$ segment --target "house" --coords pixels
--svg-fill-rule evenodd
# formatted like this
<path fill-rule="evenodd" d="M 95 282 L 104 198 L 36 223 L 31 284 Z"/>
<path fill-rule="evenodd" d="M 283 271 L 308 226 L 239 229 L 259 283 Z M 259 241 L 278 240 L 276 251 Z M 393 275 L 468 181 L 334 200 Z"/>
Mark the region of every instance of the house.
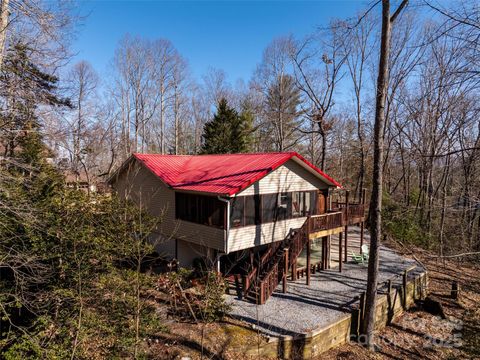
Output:
<path fill-rule="evenodd" d="M 109 182 L 121 197 L 130 199 L 154 216 L 162 216 L 162 221 L 153 237 L 158 242 L 157 251 L 179 261 L 180 266 L 191 266 L 196 258 L 203 258 L 225 274 L 240 274 L 243 279 L 243 291 L 245 295 L 259 286 L 252 280 L 264 277 L 265 282 L 257 292 L 264 292 L 262 300 L 266 300 L 272 287 L 276 286 L 290 267 L 296 275 L 296 259 L 305 248 L 309 249 L 310 240 L 341 232 L 353 221 L 363 223 L 363 204 L 335 204 L 336 211 L 332 211 L 330 190 L 342 188 L 340 184 L 295 152 L 277 153 L 204 155 L 178 155 L 134 154 L 110 177 Z M 328 246 L 325 240 L 324 261 L 328 258 Z"/>

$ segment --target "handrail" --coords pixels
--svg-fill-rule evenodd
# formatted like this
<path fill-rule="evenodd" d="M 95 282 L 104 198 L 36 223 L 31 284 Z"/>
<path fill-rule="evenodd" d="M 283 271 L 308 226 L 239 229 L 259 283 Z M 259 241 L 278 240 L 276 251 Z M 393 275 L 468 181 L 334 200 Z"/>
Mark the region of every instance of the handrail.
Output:
<path fill-rule="evenodd" d="M 244 286 L 243 290 L 245 296 L 249 292 L 251 288 L 254 284 L 254 280 L 257 275 L 261 275 L 263 269 L 266 264 L 268 264 L 268 261 L 272 254 L 275 254 L 280 247 L 283 241 L 274 242 L 260 258 L 257 266 L 253 265 L 252 269 L 250 271 L 244 279 Z"/>
<path fill-rule="evenodd" d="M 260 288 L 260 296 L 259 303 L 262 304 L 270 297 L 279 283 L 280 279 L 280 273 L 279 268 L 280 262 L 284 260 L 280 255 L 273 263 L 271 268 L 260 282 L 259 286 Z M 283 241 L 284 246 L 289 248 L 289 263 L 299 255 L 308 239 L 306 235 L 306 229 L 308 226 L 310 220 L 311 222 L 311 217 L 308 217 L 298 231 L 294 236 Z M 282 275 L 286 270 L 288 269 L 283 269 Z"/>
<path fill-rule="evenodd" d="M 271 244 L 269 248 L 260 258 L 257 265 L 252 268 L 245 278 L 244 291 L 245 296 L 249 293 L 252 287 L 257 288 L 257 302 L 263 304 L 271 295 L 279 283 L 281 278 L 288 269 L 281 270 L 280 263 L 285 260 L 283 256 L 277 256 L 272 258 L 277 252 L 280 247 L 289 248 L 289 256 L 288 263 L 292 263 L 300 254 L 309 240 L 309 232 L 316 232 L 338 228 L 346 225 L 350 218 L 359 217 L 364 217 L 365 204 L 357 204 L 335 203 L 337 211 L 316 215 L 309 216 L 293 236 L 288 236 L 285 240 L 277 242 Z M 256 277 L 262 277 L 257 283 L 253 282 Z M 264 270 L 267 270 L 263 276 Z"/>
<path fill-rule="evenodd" d="M 314 232 L 325 230 L 333 229 L 342 226 L 344 222 L 344 215 L 342 211 L 336 211 L 338 212 L 328 213 L 312 217 L 311 220 L 312 221 L 310 229 Z"/>
<path fill-rule="evenodd" d="M 247 294 L 254 282 L 253 281 L 256 276 L 257 276 L 257 272 L 258 268 L 255 266 L 253 266 L 253 268 L 251 272 L 247 274 L 247 275 L 244 279 L 244 288 L 243 290 L 245 295 Z"/>
<path fill-rule="evenodd" d="M 272 267 L 268 272 L 260 284 L 260 299 L 256 300 L 261 304 L 264 304 L 265 302 L 270 296 L 273 292 L 277 286 L 279 282 L 279 266 L 280 262 L 276 261 Z"/>

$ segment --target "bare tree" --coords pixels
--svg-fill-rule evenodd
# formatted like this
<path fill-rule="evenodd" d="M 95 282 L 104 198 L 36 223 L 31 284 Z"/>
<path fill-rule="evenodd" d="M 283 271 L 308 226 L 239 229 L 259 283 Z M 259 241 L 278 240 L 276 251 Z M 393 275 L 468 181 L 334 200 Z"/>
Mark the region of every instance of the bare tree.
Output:
<path fill-rule="evenodd" d="M 334 23 L 328 29 L 328 36 L 326 40 L 323 36 L 326 32 L 320 32 L 308 37 L 302 41 L 297 41 L 291 52 L 291 58 L 293 62 L 296 81 L 297 85 L 305 96 L 304 107 L 309 120 L 316 124 L 316 132 L 321 136 L 321 150 L 320 167 L 323 171 L 326 166 L 327 140 L 327 136 L 332 127 L 332 122 L 330 117 L 330 113 L 334 104 L 334 91 L 342 76 L 341 70 L 346 60 L 342 47 L 341 35 Z"/>
<path fill-rule="evenodd" d="M 358 176 L 358 180 L 355 187 L 357 199 L 360 199 L 365 184 L 366 168 L 367 145 L 365 139 L 365 122 L 363 105 L 365 101 L 364 97 L 365 79 L 368 70 L 367 65 L 373 52 L 374 47 L 372 43 L 373 31 L 376 24 L 372 16 L 367 14 L 360 21 L 360 15 L 357 20 L 359 22 L 357 26 L 351 27 L 347 24 L 342 24 L 345 28 L 345 32 L 342 36 L 342 45 L 350 78 L 352 83 L 355 105 L 355 113 L 357 125 L 358 149 L 360 160 Z"/>
<path fill-rule="evenodd" d="M 303 135 L 299 132 L 300 122 L 300 111 L 301 99 L 299 89 L 297 88 L 293 74 L 292 64 L 290 56 L 292 45 L 292 39 L 288 37 L 282 37 L 272 41 L 263 52 L 262 61 L 257 67 L 251 86 L 256 92 L 262 103 L 261 115 L 262 119 L 262 130 L 269 135 L 274 145 L 273 150 L 278 151 L 284 151 L 290 149 L 298 143 L 301 139 Z"/>
<path fill-rule="evenodd" d="M 375 114 L 374 137 L 373 183 L 370 205 L 370 233 L 371 231 L 366 299 L 365 306 L 366 306 L 364 323 L 362 325 L 362 332 L 366 337 L 366 345 L 373 350 L 373 335 L 375 324 L 377 285 L 378 281 L 379 251 L 380 239 L 382 232 L 382 222 L 381 213 L 382 209 L 383 163 L 383 156 L 385 116 L 385 106 L 388 87 L 389 61 L 392 24 L 407 4 L 409 0 L 403 0 L 395 12 L 391 16 L 390 9 L 390 0 L 382 0 L 382 26 L 380 55 L 378 71 Z"/>
<path fill-rule="evenodd" d="M 70 160 L 71 168 L 78 180 L 80 173 L 80 168 L 82 164 L 88 177 L 88 172 L 82 159 L 82 155 L 89 152 L 88 141 L 88 133 L 93 124 L 97 115 L 97 110 L 95 102 L 96 98 L 96 90 L 99 83 L 99 78 L 95 71 L 89 63 L 85 61 L 81 61 L 73 66 L 68 76 L 68 80 L 71 90 L 70 98 L 75 107 L 75 111 L 69 124 L 68 129 L 70 136 L 67 145 L 67 149 L 70 154 Z"/>

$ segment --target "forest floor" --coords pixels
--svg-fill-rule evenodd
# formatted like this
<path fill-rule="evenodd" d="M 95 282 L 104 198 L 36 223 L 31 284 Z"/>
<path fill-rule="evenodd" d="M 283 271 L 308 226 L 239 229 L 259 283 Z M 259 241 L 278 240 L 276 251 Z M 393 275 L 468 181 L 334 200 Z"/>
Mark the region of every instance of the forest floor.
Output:
<path fill-rule="evenodd" d="M 419 248 L 408 251 L 395 244 L 386 244 L 399 252 L 410 256 L 414 255 L 428 269 L 429 285 L 428 294 L 443 305 L 446 320 L 431 314 L 418 307 L 413 307 L 376 335 L 377 352 L 372 353 L 356 343 L 349 343 L 330 350 L 316 358 L 324 360 L 343 359 L 361 360 L 366 359 L 480 359 L 480 264 L 452 261 L 440 262 L 430 253 Z M 221 323 L 202 324 L 182 323 L 165 317 L 169 331 L 161 334 L 147 345 L 150 358 L 161 359 L 239 359 L 239 355 L 225 349 L 241 348 L 243 344 L 261 343 L 265 341 L 264 337 L 247 327 L 240 321 L 229 319 Z M 461 285 L 460 300 L 451 300 L 450 293 L 453 279 Z M 256 356 L 251 359 L 260 359 Z"/>
<path fill-rule="evenodd" d="M 388 246 L 406 255 L 414 255 L 428 270 L 429 287 L 428 292 L 430 296 L 442 304 L 447 319 L 442 319 L 417 307 L 413 307 L 403 314 L 392 324 L 384 328 L 381 333 L 376 335 L 377 352 L 371 353 L 357 343 L 351 343 L 340 346 L 322 354 L 321 359 L 329 360 L 338 359 L 353 359 L 357 360 L 370 359 L 433 359 L 437 360 L 450 359 L 480 359 L 480 263 L 452 261 L 442 262 L 429 252 L 419 248 L 412 248 L 408 251 L 397 244 L 390 243 Z M 454 279 L 460 284 L 460 297 L 458 301 L 450 298 L 451 288 Z"/>

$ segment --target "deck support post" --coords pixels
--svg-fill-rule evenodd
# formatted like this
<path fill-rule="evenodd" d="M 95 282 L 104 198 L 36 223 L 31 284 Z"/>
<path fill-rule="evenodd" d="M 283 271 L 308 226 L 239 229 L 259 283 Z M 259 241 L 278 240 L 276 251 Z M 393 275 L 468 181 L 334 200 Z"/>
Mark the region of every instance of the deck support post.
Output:
<path fill-rule="evenodd" d="M 284 250 L 284 261 L 283 280 L 282 289 L 283 293 L 286 293 L 287 289 L 287 280 L 289 264 L 288 265 L 289 255 L 289 250 L 290 249 L 286 248 Z"/>
<path fill-rule="evenodd" d="M 307 255 L 306 274 L 306 285 L 310 285 L 311 271 L 311 244 L 310 239 L 308 239 L 307 244 Z"/>
<path fill-rule="evenodd" d="M 339 266 L 339 272 L 342 272 L 342 242 L 343 232 L 340 232 L 338 236 L 339 240 L 339 250 L 338 254 Z"/>
<path fill-rule="evenodd" d="M 322 250 L 322 260 L 323 268 L 324 270 L 329 268 L 329 257 L 330 249 L 329 242 L 329 238 L 330 237 L 326 236 L 322 238 L 323 249 Z"/>
<path fill-rule="evenodd" d="M 366 189 L 364 188 L 362 189 L 362 193 L 361 204 L 365 206 L 364 207 L 362 216 L 362 220 L 360 225 L 361 229 L 360 234 L 360 251 L 361 253 L 361 248 L 363 245 L 364 239 L 365 221 L 365 213 L 366 195 Z"/>
<path fill-rule="evenodd" d="M 349 192 L 347 189 L 346 194 L 346 206 L 345 210 L 346 216 L 345 233 L 345 237 L 344 256 L 344 261 L 347 262 L 348 260 L 348 233 L 349 213 Z"/>
<path fill-rule="evenodd" d="M 292 276 L 291 274 L 292 281 L 296 281 L 297 279 L 297 259 L 294 259 L 292 262 Z"/>
<path fill-rule="evenodd" d="M 308 216 L 307 221 L 307 245 L 306 243 L 307 249 L 307 256 L 306 273 L 307 277 L 306 282 L 307 285 L 310 285 L 311 267 L 311 243 L 310 239 L 311 227 L 311 218 L 312 217 Z"/>
<path fill-rule="evenodd" d="M 330 258 L 332 249 L 331 246 L 331 237 L 332 236 L 328 235 L 325 240 L 326 244 L 327 243 L 326 249 L 327 247 L 327 250 L 325 254 L 325 269 L 330 269 Z"/>
<path fill-rule="evenodd" d="M 320 269 L 323 270 L 325 269 L 325 247 L 324 242 L 322 237 L 321 244 L 321 253 L 322 251 L 321 258 Z"/>
<path fill-rule="evenodd" d="M 364 228 L 365 224 L 363 220 L 360 224 L 360 252 L 363 245 L 364 239 Z"/>

